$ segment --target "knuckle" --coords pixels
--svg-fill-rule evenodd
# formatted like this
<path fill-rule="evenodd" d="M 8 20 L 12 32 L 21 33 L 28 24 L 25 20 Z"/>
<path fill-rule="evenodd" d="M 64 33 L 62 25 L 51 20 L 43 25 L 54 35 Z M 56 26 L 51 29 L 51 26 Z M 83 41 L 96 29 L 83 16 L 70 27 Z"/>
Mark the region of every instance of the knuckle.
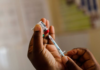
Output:
<path fill-rule="evenodd" d="M 89 51 L 87 48 L 83 48 L 79 47 L 80 48 L 75 48 L 73 49 L 78 49 L 82 50 Z"/>
<path fill-rule="evenodd" d="M 86 48 L 83 49 L 87 52 L 88 52 L 90 51 Z"/>

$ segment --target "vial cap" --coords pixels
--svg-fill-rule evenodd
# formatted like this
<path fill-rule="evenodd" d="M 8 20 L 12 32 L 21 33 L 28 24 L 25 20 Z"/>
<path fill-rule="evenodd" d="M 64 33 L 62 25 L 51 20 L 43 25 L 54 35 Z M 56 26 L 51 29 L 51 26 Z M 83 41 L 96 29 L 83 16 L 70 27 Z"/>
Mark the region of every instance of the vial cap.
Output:
<path fill-rule="evenodd" d="M 43 33 L 45 34 L 49 33 L 49 30 L 47 30 Z"/>

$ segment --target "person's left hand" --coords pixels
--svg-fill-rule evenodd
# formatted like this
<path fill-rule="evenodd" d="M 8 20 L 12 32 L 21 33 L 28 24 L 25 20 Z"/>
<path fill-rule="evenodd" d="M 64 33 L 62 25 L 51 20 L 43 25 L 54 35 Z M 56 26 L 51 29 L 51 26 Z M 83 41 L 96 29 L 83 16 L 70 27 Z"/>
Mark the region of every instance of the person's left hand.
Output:
<path fill-rule="evenodd" d="M 100 65 L 99 64 L 93 55 L 88 49 L 82 48 L 77 48 L 73 49 L 65 54 L 65 55 L 70 57 L 72 60 L 73 58 L 73 60 L 78 66 L 84 70 L 100 70 Z M 68 62 L 67 61 L 67 63 L 68 63 Z M 68 66 L 68 65 L 67 64 L 67 66 Z M 75 69 L 74 68 L 74 70 L 75 70 Z"/>
<path fill-rule="evenodd" d="M 43 37 L 43 32 L 41 27 L 39 27 L 41 26 L 37 24 L 34 29 L 34 33 L 30 42 L 29 46 L 28 57 L 32 63 L 34 67 L 38 70 L 64 70 L 64 65 L 63 65 L 61 57 L 57 50 L 53 44 L 47 37 L 48 36 Z M 53 26 L 50 26 L 49 28 L 49 21 L 44 18 L 40 20 L 43 21 L 45 25 L 46 25 L 50 32 L 48 33 L 53 37 L 51 38 L 55 39 L 55 31 Z"/>

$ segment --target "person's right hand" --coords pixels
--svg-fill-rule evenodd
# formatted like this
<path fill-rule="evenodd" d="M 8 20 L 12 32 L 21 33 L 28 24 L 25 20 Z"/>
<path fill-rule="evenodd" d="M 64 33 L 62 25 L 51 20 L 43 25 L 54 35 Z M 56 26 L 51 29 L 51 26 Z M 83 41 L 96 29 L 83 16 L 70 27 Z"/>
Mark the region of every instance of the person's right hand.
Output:
<path fill-rule="evenodd" d="M 82 68 L 83 70 L 100 70 L 100 67 L 98 63 L 90 51 L 86 49 L 83 49 L 83 48 L 76 48 L 76 49 L 71 50 L 71 51 L 67 52 L 67 54 L 66 55 L 69 56 L 72 60 L 75 61 L 73 62 L 75 67 L 76 66 L 77 67 L 77 65 L 78 65 L 79 67 Z M 73 69 L 73 70 L 80 70 L 80 69 Z M 68 63 L 68 60 L 66 64 Z M 77 63 L 75 64 L 75 63 Z M 76 64 L 78 64 L 76 65 Z M 74 62 L 75 62 L 75 63 Z M 67 65 L 68 66 L 68 65 Z"/>
<path fill-rule="evenodd" d="M 40 25 L 38 23 L 34 28 L 34 32 L 29 45 L 28 53 L 28 57 L 31 62 L 36 69 L 37 70 L 65 70 L 64 67 L 63 63 L 62 62 L 61 57 L 58 51 L 55 46 L 49 38 L 48 40 L 48 35 L 45 35 L 43 38 L 43 31 Z M 46 26 L 49 30 L 49 36 L 50 34 L 55 41 L 55 31 L 53 26 L 50 26 L 49 28 L 49 21 L 44 18 L 41 19 L 41 20 Z"/>

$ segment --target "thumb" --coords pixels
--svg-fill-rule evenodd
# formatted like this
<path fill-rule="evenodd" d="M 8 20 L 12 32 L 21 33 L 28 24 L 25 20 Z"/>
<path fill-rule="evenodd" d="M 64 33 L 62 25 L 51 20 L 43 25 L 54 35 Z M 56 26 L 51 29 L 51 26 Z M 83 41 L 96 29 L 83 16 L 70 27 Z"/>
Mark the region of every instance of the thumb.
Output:
<path fill-rule="evenodd" d="M 43 36 L 43 31 L 40 25 L 38 24 L 37 24 L 34 29 L 33 40 L 33 53 L 36 53 L 34 54 L 39 53 L 43 50 L 43 39 L 42 34 Z"/>
<path fill-rule="evenodd" d="M 62 58 L 63 64 L 64 64 L 66 69 L 71 70 L 82 70 L 70 57 L 66 56 L 65 56 L 63 57 Z"/>

